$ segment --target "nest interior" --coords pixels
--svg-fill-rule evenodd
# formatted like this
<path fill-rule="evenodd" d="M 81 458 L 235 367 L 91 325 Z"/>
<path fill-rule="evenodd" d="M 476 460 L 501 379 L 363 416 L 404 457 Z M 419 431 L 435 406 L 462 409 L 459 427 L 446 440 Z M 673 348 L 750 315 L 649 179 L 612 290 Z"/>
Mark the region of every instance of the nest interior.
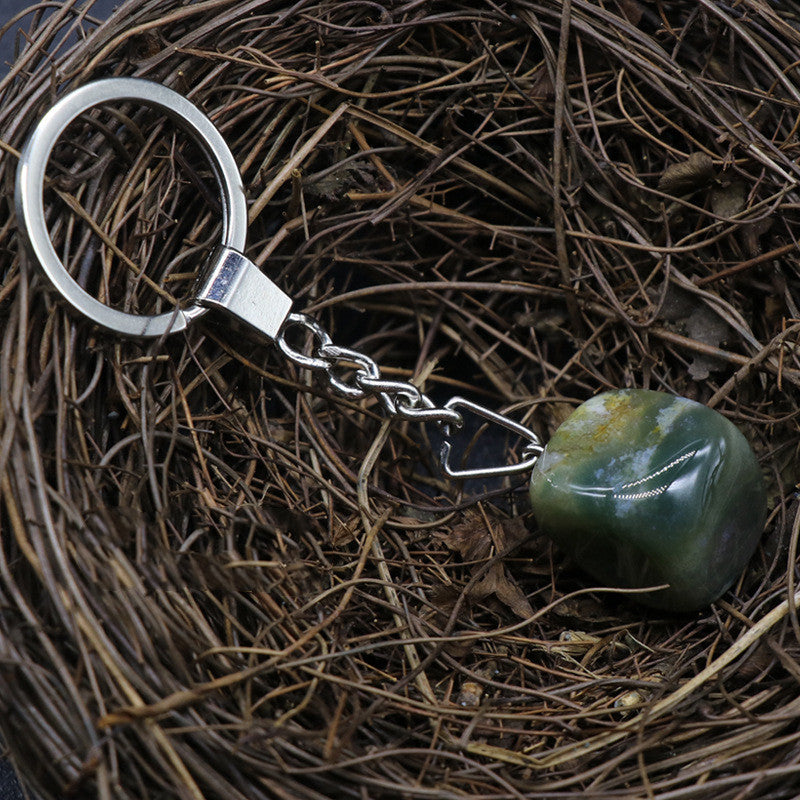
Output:
<path fill-rule="evenodd" d="M 315 2 L 128 0 L 101 22 L 87 5 L 69 0 L 25 15 L 15 61 L 0 85 L 0 242 L 0 733 L 21 775 L 44 797 L 321 798 L 794 797 L 800 769 L 800 632 L 795 605 L 800 374 L 796 226 L 800 213 L 800 4 L 757 1 Z M 593 585 L 537 532 L 522 478 L 464 485 L 443 480 L 436 462 L 437 430 L 410 422 L 385 422 L 376 398 L 336 398 L 316 377 L 219 317 L 157 342 L 128 342 L 100 332 L 66 310 L 24 254 L 12 206 L 18 151 L 37 118 L 65 88 L 110 75 L 136 75 L 171 86 L 200 106 L 222 132 L 241 169 L 249 203 L 248 256 L 342 345 L 370 354 L 389 378 L 418 383 L 435 402 L 460 393 L 526 422 L 546 438 L 575 405 L 603 388 L 654 388 L 698 399 L 734 420 L 754 445 L 768 485 L 770 513 L 762 544 L 736 586 L 711 608 L 695 615 L 660 615 Z M 70 129 L 52 156 L 46 198 L 54 247 L 77 279 L 100 298 L 130 311 L 152 314 L 190 296 L 198 267 L 221 235 L 220 207 L 209 166 L 171 123 L 128 103 L 87 116 Z M 499 439 L 474 447 L 478 459 L 513 459 L 515 443 Z"/>

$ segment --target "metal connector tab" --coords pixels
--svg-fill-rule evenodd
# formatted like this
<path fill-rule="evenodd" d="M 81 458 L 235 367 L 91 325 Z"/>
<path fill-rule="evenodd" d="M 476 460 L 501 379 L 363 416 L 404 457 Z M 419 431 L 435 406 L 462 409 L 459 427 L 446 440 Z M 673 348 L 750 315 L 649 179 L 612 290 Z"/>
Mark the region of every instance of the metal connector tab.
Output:
<path fill-rule="evenodd" d="M 201 276 L 195 302 L 201 306 L 220 309 L 227 312 L 269 338 L 275 340 L 289 313 L 292 303 L 291 299 L 280 289 L 254 264 L 240 252 L 224 246 L 218 246 L 212 253 Z"/>

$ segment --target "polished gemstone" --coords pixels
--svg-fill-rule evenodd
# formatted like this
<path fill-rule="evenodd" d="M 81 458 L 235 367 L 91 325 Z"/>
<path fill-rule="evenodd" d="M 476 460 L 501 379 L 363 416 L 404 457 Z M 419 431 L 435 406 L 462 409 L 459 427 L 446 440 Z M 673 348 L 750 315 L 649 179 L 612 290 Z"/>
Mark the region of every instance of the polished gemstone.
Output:
<path fill-rule="evenodd" d="M 666 589 L 634 595 L 639 601 L 658 608 L 677 611 L 695 610 L 713 602 L 737 579 L 755 549 L 765 522 L 766 500 L 760 468 L 744 435 L 723 415 L 689 399 L 647 390 L 622 390 L 603 393 L 580 405 L 556 431 L 533 470 L 530 493 L 538 525 L 585 570 L 605 586 L 641 588 L 667 584 Z"/>

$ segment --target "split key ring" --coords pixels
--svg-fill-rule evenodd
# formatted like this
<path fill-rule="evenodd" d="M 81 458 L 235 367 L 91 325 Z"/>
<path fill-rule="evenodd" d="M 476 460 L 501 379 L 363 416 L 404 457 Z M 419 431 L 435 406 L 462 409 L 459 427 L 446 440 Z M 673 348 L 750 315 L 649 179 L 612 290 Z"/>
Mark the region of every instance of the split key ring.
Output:
<path fill-rule="evenodd" d="M 15 199 L 17 215 L 31 253 L 47 277 L 73 310 L 105 329 L 128 337 L 153 338 L 181 331 L 212 307 L 222 308 L 274 341 L 289 314 L 292 300 L 243 255 L 247 226 L 247 205 L 242 179 L 230 149 L 212 122 L 186 98 L 165 86 L 142 79 L 117 77 L 93 81 L 65 95 L 42 117 L 22 150 L 17 172 Z M 44 212 L 44 188 L 47 165 L 54 146 L 70 124 L 87 110 L 106 102 L 137 101 L 161 111 L 198 144 L 210 162 L 220 191 L 223 216 L 221 243 L 214 250 L 203 268 L 195 297 L 188 307 L 154 315 L 138 315 L 111 308 L 90 295 L 72 277 L 57 254 L 50 238 Z"/>

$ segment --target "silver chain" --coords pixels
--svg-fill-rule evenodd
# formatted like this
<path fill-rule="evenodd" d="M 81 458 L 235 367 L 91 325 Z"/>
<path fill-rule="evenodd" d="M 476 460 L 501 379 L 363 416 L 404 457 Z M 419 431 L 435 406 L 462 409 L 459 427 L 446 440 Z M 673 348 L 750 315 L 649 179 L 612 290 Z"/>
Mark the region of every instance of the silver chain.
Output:
<path fill-rule="evenodd" d="M 382 379 L 380 368 L 373 359 L 357 351 L 335 345 L 328 334 L 317 321 L 302 313 L 290 313 L 276 340 L 281 352 L 294 363 L 323 375 L 332 389 L 341 396 L 354 400 L 359 400 L 369 396 L 378 398 L 388 414 L 401 419 L 461 427 L 463 423 L 462 415 L 453 409 L 438 407 L 414 385 L 408 382 Z M 287 340 L 287 334 L 294 328 L 299 328 L 310 334 L 313 342 L 310 354 L 302 352 L 291 345 Z M 348 369 L 352 370 L 347 379 L 341 374 Z"/>
<path fill-rule="evenodd" d="M 543 449 L 540 439 L 532 431 L 500 414 L 460 397 L 454 397 L 438 408 L 430 398 L 409 382 L 384 379 L 376 362 L 371 358 L 357 351 L 335 345 L 329 335 L 317 321 L 303 313 L 289 313 L 275 340 L 282 353 L 295 364 L 323 375 L 332 390 L 342 396 L 352 400 L 360 400 L 370 396 L 378 398 L 387 414 L 405 420 L 436 423 L 441 426 L 444 436 L 441 452 L 442 467 L 447 475 L 454 478 L 475 478 L 514 474 L 532 469 Z M 452 428 L 462 428 L 464 420 L 462 413 L 458 409 L 465 409 L 487 422 L 511 431 L 526 441 L 521 462 L 492 467 L 456 468 L 450 464 L 452 444 L 450 440 Z M 288 342 L 287 335 L 298 330 L 311 336 L 310 354 L 297 349 Z"/>

